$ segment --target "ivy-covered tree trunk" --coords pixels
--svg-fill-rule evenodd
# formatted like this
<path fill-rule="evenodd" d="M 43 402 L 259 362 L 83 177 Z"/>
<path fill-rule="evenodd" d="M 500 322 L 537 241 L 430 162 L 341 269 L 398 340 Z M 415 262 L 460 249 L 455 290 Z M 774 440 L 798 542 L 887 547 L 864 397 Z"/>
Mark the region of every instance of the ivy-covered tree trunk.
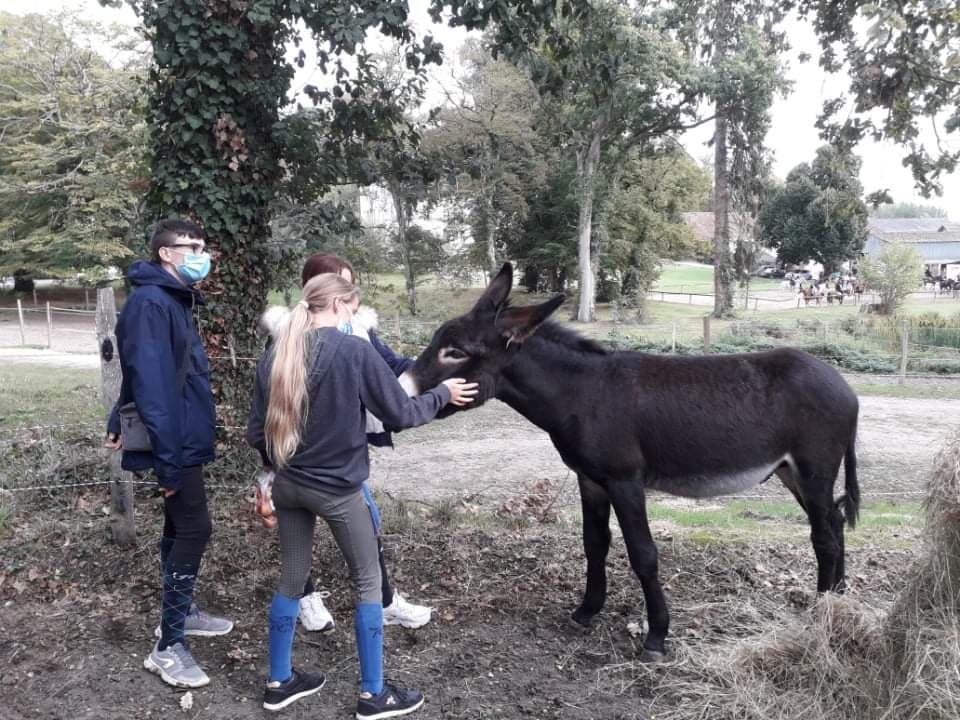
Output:
<path fill-rule="evenodd" d="M 595 178 L 600 158 L 601 135 L 598 131 L 591 134 L 589 145 L 577 151 L 577 192 L 579 209 L 577 233 L 578 245 L 579 297 L 577 320 L 581 322 L 592 322 L 594 318 L 595 302 L 595 275 L 592 261 L 591 240 Z"/>
<path fill-rule="evenodd" d="M 151 187 L 148 202 L 153 218 L 176 216 L 194 219 L 204 226 L 214 261 L 212 272 L 202 287 L 209 303 L 200 313 L 199 328 L 210 358 L 212 383 L 221 421 L 228 427 L 242 425 L 249 407 L 248 396 L 255 359 L 261 348 L 254 334 L 259 314 L 265 305 L 269 208 L 280 175 L 279 152 L 273 133 L 293 73 L 284 60 L 284 42 L 288 32 L 284 16 L 289 10 L 279 1 L 251 5 L 220 0 L 179 0 L 172 3 L 147 1 L 141 7 L 142 24 L 152 43 L 155 66 L 150 75 L 149 123 L 152 149 Z"/>

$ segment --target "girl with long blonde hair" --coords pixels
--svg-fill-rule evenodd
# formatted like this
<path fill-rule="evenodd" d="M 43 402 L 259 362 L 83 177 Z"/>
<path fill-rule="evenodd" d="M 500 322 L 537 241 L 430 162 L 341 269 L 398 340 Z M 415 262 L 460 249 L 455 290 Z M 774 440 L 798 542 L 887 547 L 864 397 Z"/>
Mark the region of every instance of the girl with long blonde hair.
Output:
<path fill-rule="evenodd" d="M 361 678 L 356 717 L 363 719 L 399 716 L 417 709 L 424 703 L 422 693 L 393 686 L 383 680 L 382 637 L 383 617 L 377 540 L 361 487 L 369 474 L 364 408 L 394 428 L 414 427 L 431 421 L 448 402 L 463 405 L 473 401 L 477 387 L 460 379 L 450 380 L 414 398 L 409 398 L 380 355 L 366 342 L 347 333 L 358 290 L 341 276 L 328 273 L 316 276 L 304 285 L 302 300 L 291 310 L 275 341 L 258 365 L 247 438 L 276 474 L 272 492 L 278 520 L 281 556 L 281 578 L 269 611 L 270 678 L 264 695 L 264 708 L 276 711 L 322 688 L 324 675 L 293 670 L 291 663 L 292 645 L 300 597 L 310 571 L 314 526 L 318 515 L 326 521 L 348 565 L 357 602 L 354 619 Z"/>

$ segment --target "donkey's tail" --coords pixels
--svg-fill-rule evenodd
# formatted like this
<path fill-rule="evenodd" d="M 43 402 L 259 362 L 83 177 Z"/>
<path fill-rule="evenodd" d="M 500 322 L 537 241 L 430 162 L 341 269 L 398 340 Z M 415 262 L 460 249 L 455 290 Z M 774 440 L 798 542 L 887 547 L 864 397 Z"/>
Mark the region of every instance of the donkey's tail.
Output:
<path fill-rule="evenodd" d="M 857 462 L 855 446 L 856 442 L 856 432 L 854 432 L 846 449 L 844 459 L 845 481 L 845 493 L 837 502 L 838 508 L 842 502 L 844 516 L 850 528 L 854 528 L 858 519 L 860 499 L 860 491 L 857 476 Z"/>

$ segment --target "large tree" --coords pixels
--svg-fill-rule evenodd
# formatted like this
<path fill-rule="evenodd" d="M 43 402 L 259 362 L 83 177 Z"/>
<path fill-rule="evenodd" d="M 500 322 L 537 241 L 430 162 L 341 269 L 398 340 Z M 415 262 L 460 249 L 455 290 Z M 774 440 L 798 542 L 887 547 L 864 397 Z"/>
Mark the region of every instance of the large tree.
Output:
<path fill-rule="evenodd" d="M 760 231 L 765 244 L 778 250 L 779 259 L 788 263 L 803 263 L 811 260 L 822 263 L 826 275 L 836 270 L 842 262 L 856 258 L 861 251 L 867 234 L 868 209 L 862 198 L 862 187 L 859 180 L 860 159 L 827 146 L 820 147 L 812 164 L 803 163 L 790 171 L 783 187 L 775 190 L 759 217 Z"/>
<path fill-rule="evenodd" d="M 677 23 L 683 22 L 682 16 L 614 0 L 603 0 L 594 4 L 589 13 L 557 22 L 541 41 L 536 53 L 525 58 L 536 84 L 550 108 L 544 117 L 552 121 L 559 142 L 571 152 L 576 164 L 574 188 L 578 211 L 576 229 L 578 253 L 579 302 L 576 319 L 589 323 L 594 317 L 597 239 L 593 232 L 595 205 L 602 183 L 615 187 L 616 177 L 631 148 L 696 123 L 696 104 L 703 87 L 697 69 L 675 39 Z"/>
<path fill-rule="evenodd" d="M 152 153 L 150 206 L 153 216 L 181 215 L 199 219 L 207 229 L 216 264 L 205 286 L 210 298 L 205 337 L 214 365 L 214 393 L 228 422 L 245 411 L 248 369 L 228 360 L 238 354 L 255 354 L 259 344 L 254 334 L 257 317 L 265 302 L 269 282 L 270 214 L 282 177 L 303 160 L 286 141 L 293 118 L 281 118 L 280 109 L 288 103 L 293 66 L 287 59 L 287 44 L 300 42 L 303 28 L 316 40 L 320 69 L 333 72 L 329 89 L 308 88 L 330 131 L 317 161 L 335 167 L 341 163 L 343 150 L 368 137 L 383 138 L 399 119 L 373 77 L 374 64 L 362 47 L 369 31 L 377 30 L 404 45 L 403 63 L 415 73 L 423 73 L 427 64 L 440 62 L 442 49 L 429 35 L 417 40 L 410 26 L 407 0 L 361 0 L 348 6 L 338 2 L 303 3 L 296 0 L 259 0 L 252 2 L 229 0 L 129 0 L 138 12 L 153 49 L 149 111 Z M 496 43 L 518 47 L 555 16 L 555 5 L 521 0 L 478 6 L 464 0 L 432 0 L 431 12 L 438 21 L 445 8 L 448 23 L 472 29 L 499 22 Z M 356 56 L 352 66 L 341 59 L 347 54 Z M 301 52 L 294 62 L 303 67 L 305 54 Z"/>
<path fill-rule="evenodd" d="M 778 4 L 757 0 L 735 3 L 724 0 L 681 0 L 678 7 L 690 21 L 685 25 L 687 45 L 697 49 L 711 70 L 708 96 L 713 105 L 715 127 L 713 137 L 714 200 L 713 209 L 715 215 L 713 248 L 714 270 L 714 317 L 723 317 L 732 313 L 734 280 L 754 246 L 752 236 L 734 235 L 732 229 L 750 231 L 765 197 L 766 184 L 762 181 L 767 174 L 770 158 L 764 142 L 771 122 L 770 112 L 775 96 L 789 89 L 780 56 L 786 48 L 785 36 L 779 26 L 784 12 Z M 737 222 L 731 222 L 731 216 L 736 216 Z"/>
<path fill-rule="evenodd" d="M 448 101 L 437 116 L 437 126 L 426 133 L 425 139 L 443 166 L 445 198 L 463 209 L 474 240 L 472 260 L 492 278 L 501 267 L 508 242 L 520 232 L 529 212 L 528 198 L 543 185 L 547 172 L 545 152 L 549 143 L 537 130 L 539 99 L 531 81 L 518 67 L 502 59 L 496 60 L 477 41 L 468 41 L 461 50 L 464 71 L 447 90 Z"/>
<path fill-rule="evenodd" d="M 0 146 L 0 275 L 16 272 L 57 277 L 83 272 L 94 277 L 112 265 L 124 266 L 142 243 L 141 196 L 146 184 L 146 127 L 143 119 L 142 72 L 134 53 L 123 53 L 133 40 L 119 31 L 81 20 L 69 14 L 15 16 L 0 12 Z M 128 61 L 109 63 L 94 47 L 105 47 Z"/>
<path fill-rule="evenodd" d="M 618 295 L 625 306 L 631 306 L 637 315 L 643 316 L 646 294 L 659 276 L 661 258 L 684 259 L 704 255 L 708 248 L 701 246 L 692 228 L 683 218 L 683 213 L 697 209 L 710 193 L 710 178 L 706 171 L 694 161 L 674 142 L 634 150 L 624 167 L 620 182 L 608 204 L 610 211 L 603 252 L 600 258 L 601 284 L 606 280 L 611 290 L 611 299 Z"/>

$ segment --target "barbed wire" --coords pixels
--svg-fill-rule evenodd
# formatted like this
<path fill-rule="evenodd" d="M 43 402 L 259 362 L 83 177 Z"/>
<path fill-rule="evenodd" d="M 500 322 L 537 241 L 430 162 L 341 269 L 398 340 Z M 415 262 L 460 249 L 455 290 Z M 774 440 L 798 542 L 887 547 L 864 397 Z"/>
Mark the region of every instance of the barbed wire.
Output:
<path fill-rule="evenodd" d="M 82 482 L 72 482 L 21 487 L 0 487 L 0 493 L 14 493 L 47 490 L 62 490 L 118 484 L 123 485 L 158 486 L 156 479 L 146 480 L 120 478 Z M 433 488 L 428 495 L 432 499 L 442 498 L 477 499 L 493 491 L 506 489 L 502 486 L 492 485 L 480 491 L 464 488 L 441 489 Z M 794 498 L 785 488 L 782 492 L 773 492 L 766 494 L 735 494 L 702 499 L 704 503 L 731 502 L 742 500 L 752 500 L 767 501 Z M 868 500 L 875 498 L 895 497 L 901 499 L 923 498 L 928 494 L 923 491 L 871 492 L 862 493 L 861 499 Z M 210 489 L 235 490 L 253 487 L 255 481 L 252 476 L 249 481 L 243 481 L 231 483 L 219 482 L 205 482 L 205 488 Z M 513 497 L 529 495 L 532 489 L 528 487 L 519 487 L 515 492 L 504 495 L 504 497 Z M 673 497 L 666 493 L 658 492 L 654 497 Z M 572 485 L 569 489 L 571 495 L 576 493 Z M 392 490 L 387 494 L 394 495 L 396 491 Z M 516 484 L 511 484 L 510 488 L 516 488 Z M 255 474 L 253 468 L 250 474 Z"/>

